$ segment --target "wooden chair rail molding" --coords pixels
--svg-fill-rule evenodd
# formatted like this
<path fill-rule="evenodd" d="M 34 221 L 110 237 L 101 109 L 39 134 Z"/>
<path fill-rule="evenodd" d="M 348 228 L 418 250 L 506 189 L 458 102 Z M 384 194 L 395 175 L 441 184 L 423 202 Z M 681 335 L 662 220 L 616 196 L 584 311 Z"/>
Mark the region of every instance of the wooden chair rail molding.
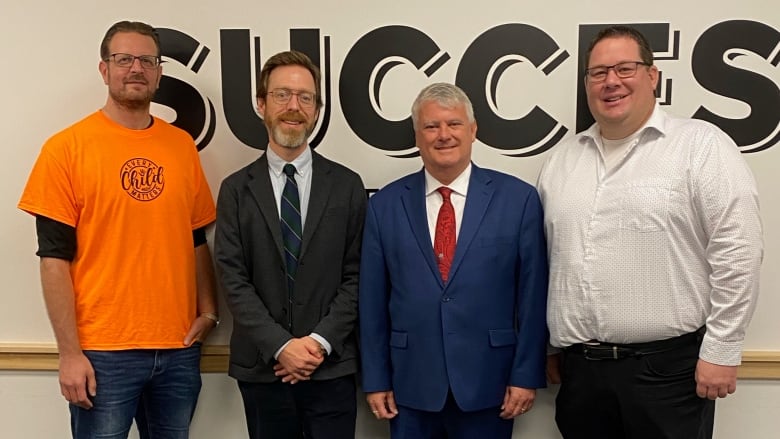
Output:
<path fill-rule="evenodd" d="M 58 355 L 56 345 L 49 343 L 0 343 L 0 370 L 39 371 L 56 371 L 58 367 Z M 207 345 L 203 347 L 201 361 L 201 371 L 205 373 L 226 373 L 228 368 L 229 347 L 225 345 Z"/>
<path fill-rule="evenodd" d="M 55 345 L 48 343 L 0 343 L 0 370 L 41 371 L 56 371 L 58 366 L 58 355 Z M 743 355 L 743 362 L 739 369 L 739 378 L 746 379 L 780 380 L 780 351 L 746 351 Z M 205 373 L 226 373 L 228 366 L 229 347 L 225 345 L 205 345 L 202 353 L 201 370 Z"/>

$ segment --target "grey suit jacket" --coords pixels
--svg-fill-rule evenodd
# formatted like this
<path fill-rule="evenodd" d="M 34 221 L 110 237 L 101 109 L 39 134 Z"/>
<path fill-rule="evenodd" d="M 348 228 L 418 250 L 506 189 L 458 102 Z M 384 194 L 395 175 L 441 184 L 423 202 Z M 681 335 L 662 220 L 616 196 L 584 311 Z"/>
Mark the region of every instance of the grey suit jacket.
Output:
<path fill-rule="evenodd" d="M 280 220 L 274 197 L 265 155 L 225 179 L 222 183 L 218 196 L 215 241 L 215 254 L 221 286 L 234 320 L 231 338 L 229 375 L 239 380 L 253 382 L 272 382 L 278 379 L 273 373 L 274 353 L 291 338 L 305 336 L 315 331 L 332 345 L 332 352 L 312 375 L 312 379 L 329 379 L 354 373 L 358 370 L 358 355 L 355 331 L 356 323 L 360 249 L 366 204 L 366 193 L 360 177 L 354 172 L 313 152 L 311 191 L 291 306 L 288 299 Z"/>

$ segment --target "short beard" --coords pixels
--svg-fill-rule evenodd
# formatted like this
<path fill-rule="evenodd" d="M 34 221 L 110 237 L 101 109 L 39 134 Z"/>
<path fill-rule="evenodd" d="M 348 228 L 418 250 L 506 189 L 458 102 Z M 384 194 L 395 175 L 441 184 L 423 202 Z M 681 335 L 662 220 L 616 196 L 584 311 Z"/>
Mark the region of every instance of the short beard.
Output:
<path fill-rule="evenodd" d="M 157 90 L 151 90 L 146 95 L 132 98 L 125 94 L 124 90 L 114 91 L 109 88 L 109 94 L 112 100 L 117 103 L 117 105 L 128 110 L 139 110 L 148 109 L 156 91 Z M 134 75 L 126 79 L 129 80 L 142 80 L 148 83 L 146 78 L 139 74 L 140 75 Z"/>
<path fill-rule="evenodd" d="M 128 98 L 121 94 L 110 93 L 112 100 L 117 103 L 117 105 L 128 110 L 140 110 L 149 108 L 152 100 L 153 94 L 147 96 L 142 98 L 132 99 Z"/>
<path fill-rule="evenodd" d="M 308 137 L 310 133 L 308 129 L 301 132 L 284 132 L 283 128 L 279 125 L 276 125 L 273 129 L 271 133 L 274 142 L 283 147 L 291 149 L 296 149 L 306 143 Z"/>
<path fill-rule="evenodd" d="M 306 144 L 309 136 L 313 132 L 314 124 L 308 125 L 306 118 L 302 114 L 292 111 L 279 116 L 274 122 L 266 121 L 266 127 L 272 138 L 275 143 L 282 147 L 290 149 L 296 149 Z M 295 130 L 286 131 L 283 124 L 284 120 L 297 121 L 303 123 L 305 128 L 303 131 Z"/>

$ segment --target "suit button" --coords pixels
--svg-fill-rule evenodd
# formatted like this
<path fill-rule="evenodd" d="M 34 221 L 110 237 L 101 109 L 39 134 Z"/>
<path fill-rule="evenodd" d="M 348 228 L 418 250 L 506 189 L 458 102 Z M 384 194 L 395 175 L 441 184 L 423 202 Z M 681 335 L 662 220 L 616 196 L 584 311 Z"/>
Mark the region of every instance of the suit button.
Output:
<path fill-rule="evenodd" d="M 287 312 L 287 308 L 283 308 L 282 310 L 284 315 L 287 315 L 288 311 Z"/>
<path fill-rule="evenodd" d="M 442 302 L 448 302 L 452 299 L 449 297 L 444 297 L 443 299 L 442 297 Z"/>

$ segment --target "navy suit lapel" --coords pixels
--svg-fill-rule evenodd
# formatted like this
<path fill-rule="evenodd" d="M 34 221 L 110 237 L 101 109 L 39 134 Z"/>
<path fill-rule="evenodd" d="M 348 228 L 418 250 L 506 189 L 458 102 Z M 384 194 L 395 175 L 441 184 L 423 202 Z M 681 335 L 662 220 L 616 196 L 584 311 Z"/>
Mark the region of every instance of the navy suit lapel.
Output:
<path fill-rule="evenodd" d="M 270 179 L 267 159 L 265 154 L 256 160 L 249 172 L 249 178 L 247 183 L 248 189 L 252 195 L 259 209 L 272 236 L 278 253 L 280 258 L 284 258 L 281 231 L 281 227 L 277 205 L 274 195 L 272 185 Z"/>
<path fill-rule="evenodd" d="M 456 244 L 456 249 L 449 275 L 450 283 L 456 278 L 457 271 L 467 251 L 479 229 L 479 226 L 486 212 L 494 191 L 490 184 L 492 179 L 480 168 L 472 164 L 472 168 L 463 216 Z"/>
<path fill-rule="evenodd" d="M 331 172 L 330 164 L 312 150 L 312 173 L 310 185 L 310 192 L 307 209 L 306 220 L 303 229 L 302 245 L 299 258 L 302 258 L 305 254 L 317 227 L 326 210 L 333 183 L 332 178 L 328 177 Z"/>
<path fill-rule="evenodd" d="M 407 190 L 402 196 L 402 201 L 407 218 L 411 226 L 412 231 L 420 249 L 433 274 L 442 287 L 443 283 L 433 249 L 427 217 L 427 213 L 425 195 L 425 182 L 424 171 L 421 171 L 414 175 L 407 185 Z"/>

